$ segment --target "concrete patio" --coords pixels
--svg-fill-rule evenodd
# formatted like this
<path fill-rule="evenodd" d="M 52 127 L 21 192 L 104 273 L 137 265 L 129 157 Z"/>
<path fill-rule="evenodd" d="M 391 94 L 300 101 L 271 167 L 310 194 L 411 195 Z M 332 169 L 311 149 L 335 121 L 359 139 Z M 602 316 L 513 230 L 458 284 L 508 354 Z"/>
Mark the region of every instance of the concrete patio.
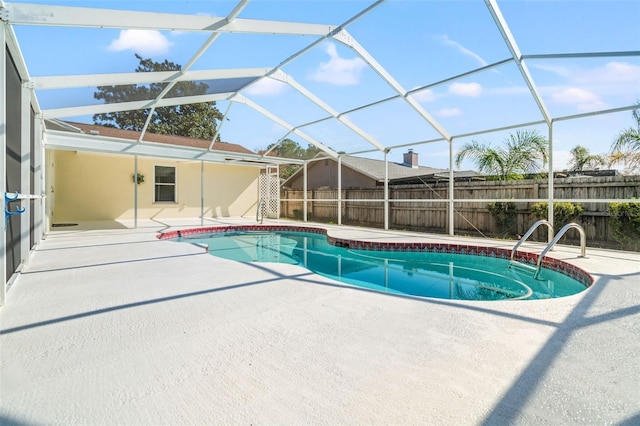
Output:
<path fill-rule="evenodd" d="M 129 222 L 82 223 L 75 227 L 55 228 L 40 245 L 7 295 L 7 305 L 0 308 L 1 331 L 0 424 L 477 424 L 640 424 L 640 254 L 587 248 L 588 259 L 578 258 L 579 248 L 560 246 L 551 254 L 587 270 L 597 280 L 591 288 L 575 296 L 545 301 L 473 302 L 399 297 L 354 288 L 316 275 L 297 266 L 277 264 L 240 264 L 208 255 L 198 246 L 156 239 L 157 232 L 200 225 L 200 220 L 141 221 L 135 230 Z M 463 238 L 326 225 L 331 235 L 360 239 L 459 242 Z M 514 242 L 464 238 L 470 244 L 512 247 Z M 204 225 L 256 223 L 247 219 L 209 220 Z M 541 251 L 541 244 L 524 244 L 523 250 Z"/>

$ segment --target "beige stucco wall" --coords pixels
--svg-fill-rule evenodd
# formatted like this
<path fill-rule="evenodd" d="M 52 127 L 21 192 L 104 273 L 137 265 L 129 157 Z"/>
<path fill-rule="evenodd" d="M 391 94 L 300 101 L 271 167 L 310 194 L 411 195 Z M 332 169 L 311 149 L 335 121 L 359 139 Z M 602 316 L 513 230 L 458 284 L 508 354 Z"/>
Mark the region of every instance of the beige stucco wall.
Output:
<path fill-rule="evenodd" d="M 52 191 L 53 188 L 54 174 L 53 162 L 54 158 L 54 152 L 50 150 L 45 150 L 45 167 L 44 165 L 45 175 L 44 177 L 45 181 L 45 194 L 46 198 L 45 203 L 45 222 L 44 226 L 45 232 L 49 231 L 53 222 L 53 218 L 52 216 L 53 212 L 52 205 L 54 199 L 54 195 Z"/>
<path fill-rule="evenodd" d="M 134 218 L 134 185 L 132 180 L 135 164 L 133 157 L 66 151 L 53 151 L 53 189 L 52 206 L 54 223 L 72 221 L 130 219 Z M 173 160 L 138 157 L 138 171 L 145 176 L 145 182 L 138 186 L 138 218 L 164 218 L 199 217 L 201 213 L 201 164 L 197 162 L 181 162 Z M 259 168 L 218 164 L 204 164 L 204 217 L 243 216 L 255 215 L 258 192 L 258 182 Z M 177 203 L 154 203 L 154 169 L 155 165 L 176 167 Z"/>

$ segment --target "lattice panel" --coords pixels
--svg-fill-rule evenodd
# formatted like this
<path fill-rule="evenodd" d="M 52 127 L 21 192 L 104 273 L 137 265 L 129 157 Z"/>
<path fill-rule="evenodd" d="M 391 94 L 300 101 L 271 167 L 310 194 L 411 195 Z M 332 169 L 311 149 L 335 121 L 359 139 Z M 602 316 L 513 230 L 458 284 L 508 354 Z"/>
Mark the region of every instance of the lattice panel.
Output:
<path fill-rule="evenodd" d="M 261 170 L 259 181 L 259 195 L 262 202 L 260 206 L 262 216 L 277 219 L 280 215 L 280 194 L 278 168 L 276 167 L 268 167 L 264 170 Z"/>

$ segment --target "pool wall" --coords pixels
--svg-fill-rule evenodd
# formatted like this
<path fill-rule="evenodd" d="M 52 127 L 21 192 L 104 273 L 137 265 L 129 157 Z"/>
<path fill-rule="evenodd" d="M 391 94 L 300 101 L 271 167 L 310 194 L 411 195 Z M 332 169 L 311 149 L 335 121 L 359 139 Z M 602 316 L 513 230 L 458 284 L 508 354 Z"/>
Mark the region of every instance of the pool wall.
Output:
<path fill-rule="evenodd" d="M 421 242 L 388 242 L 366 241 L 333 237 L 329 235 L 326 229 L 313 227 L 278 225 L 233 225 L 231 226 L 223 226 L 192 228 L 183 230 L 170 231 L 159 234 L 157 238 L 163 240 L 174 239 L 193 235 L 232 232 L 243 231 L 260 231 L 305 232 L 325 235 L 329 244 L 347 248 L 372 251 L 413 252 L 445 253 L 470 255 L 506 259 L 510 259 L 512 249 L 473 245 Z M 567 275 L 589 288 L 593 283 L 595 279 L 586 271 L 564 261 L 546 256 L 542 262 L 542 267 Z M 517 251 L 514 258 L 519 262 L 535 266 L 539 255 L 535 253 Z"/>

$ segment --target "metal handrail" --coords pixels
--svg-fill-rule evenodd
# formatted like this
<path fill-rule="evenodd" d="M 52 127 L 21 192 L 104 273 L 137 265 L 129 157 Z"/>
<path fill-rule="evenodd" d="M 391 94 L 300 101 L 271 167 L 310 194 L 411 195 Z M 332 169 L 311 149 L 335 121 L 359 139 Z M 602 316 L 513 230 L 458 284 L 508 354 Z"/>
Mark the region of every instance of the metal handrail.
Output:
<path fill-rule="evenodd" d="M 518 247 L 528 239 L 538 227 L 544 224 L 548 227 L 553 235 L 553 227 L 551 223 L 546 220 L 540 220 L 535 222 L 524 235 L 514 246 L 511 253 L 510 260 L 513 263 L 515 255 Z"/>
<path fill-rule="evenodd" d="M 581 253 L 579 257 L 586 257 L 586 235 L 584 230 L 580 224 L 574 223 L 569 223 L 562 228 L 557 234 L 553 240 L 548 244 L 538 257 L 537 264 L 538 271 L 540 270 L 541 264 L 544 257 L 547 253 L 569 229 L 573 228 L 578 229 L 580 235 L 580 239 Z"/>
<path fill-rule="evenodd" d="M 264 212 L 266 205 L 264 198 L 260 198 L 257 205 L 256 216 L 256 222 L 260 222 L 262 225 L 264 218 Z"/>

